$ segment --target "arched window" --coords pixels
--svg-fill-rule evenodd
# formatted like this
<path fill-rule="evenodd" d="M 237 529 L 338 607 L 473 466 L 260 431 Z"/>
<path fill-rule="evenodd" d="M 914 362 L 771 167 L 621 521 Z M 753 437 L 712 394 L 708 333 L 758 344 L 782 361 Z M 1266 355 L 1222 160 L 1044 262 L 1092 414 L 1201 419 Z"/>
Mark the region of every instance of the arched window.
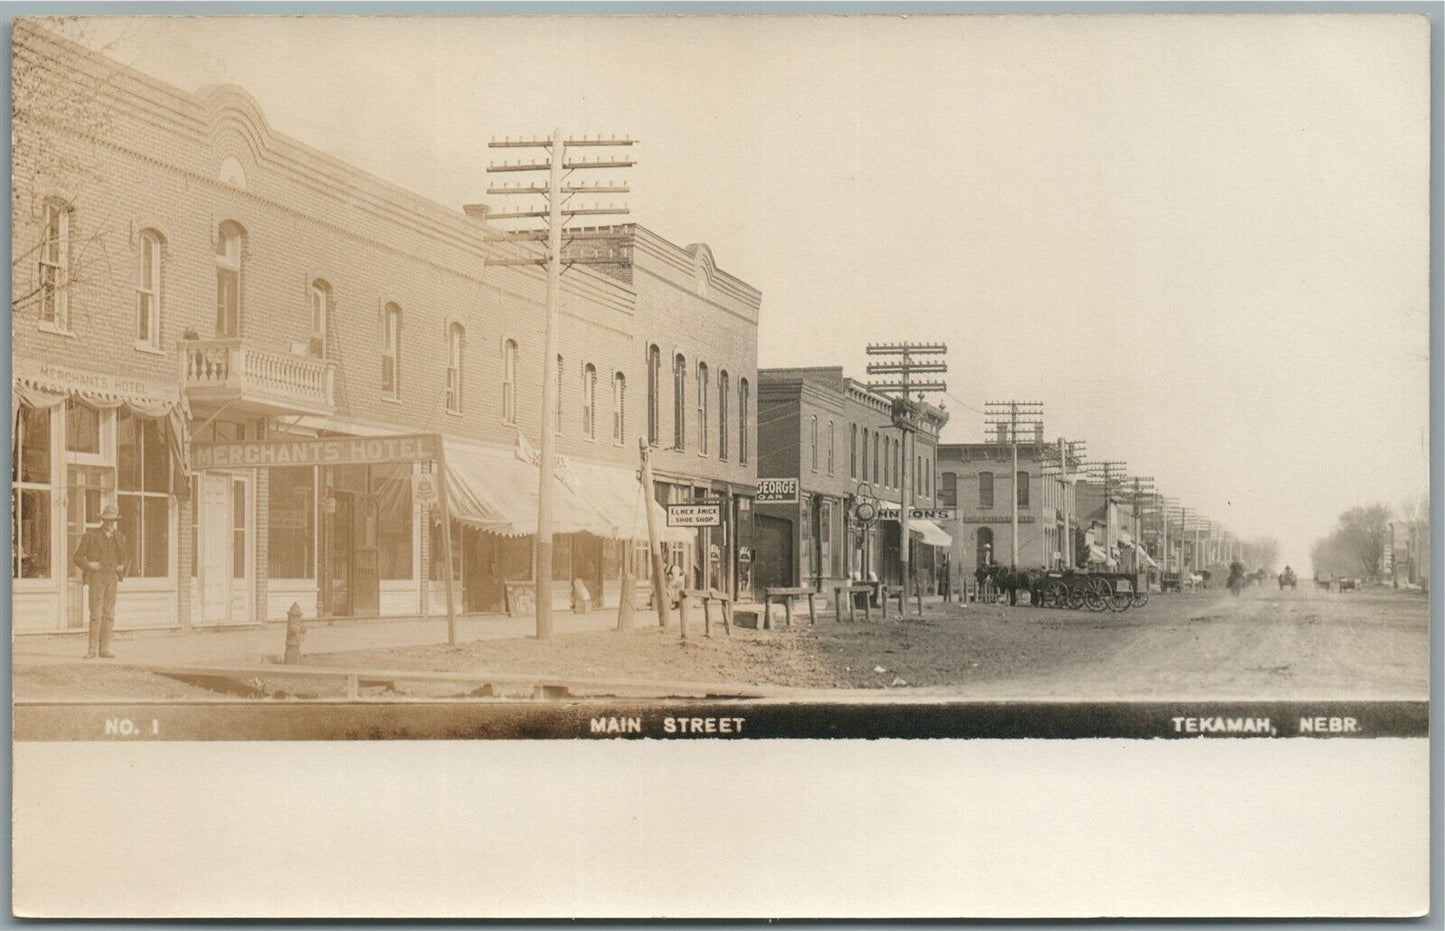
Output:
<path fill-rule="evenodd" d="M 994 504 L 994 474 L 990 471 L 982 471 L 978 473 L 979 487 L 979 496 L 978 503 L 980 508 L 991 508 Z"/>
<path fill-rule="evenodd" d="M 674 359 L 674 449 L 680 451 L 684 450 L 686 445 L 686 399 L 685 395 L 686 379 L 686 363 L 683 354 L 677 354 Z"/>
<path fill-rule="evenodd" d="M 140 271 L 137 290 L 136 340 L 139 345 L 160 349 L 161 304 L 162 296 L 161 262 L 162 258 L 162 239 L 155 230 L 147 229 L 140 234 Z"/>
<path fill-rule="evenodd" d="M 857 461 L 858 451 L 857 447 L 858 439 L 858 427 L 855 422 L 850 425 L 850 468 L 849 475 L 850 479 L 857 479 Z"/>
<path fill-rule="evenodd" d="M 993 563 L 992 549 L 993 539 L 993 531 L 987 527 L 980 527 L 977 532 L 976 563 L 979 567 Z"/>
<path fill-rule="evenodd" d="M 830 418 L 828 426 L 826 459 L 827 457 L 827 473 L 833 476 L 835 469 L 835 422 Z"/>
<path fill-rule="evenodd" d="M 447 410 L 456 413 L 462 412 L 463 392 L 463 354 L 465 333 L 461 324 L 453 322 L 448 328 L 448 359 L 446 396 Z"/>
<path fill-rule="evenodd" d="M 216 243 L 217 297 L 216 338 L 231 338 L 239 336 L 241 331 L 243 239 L 240 228 L 228 222 L 220 225 Z"/>
<path fill-rule="evenodd" d="M 504 342 L 502 363 L 503 373 L 502 398 L 502 419 L 506 424 L 516 424 L 516 391 L 518 352 L 518 345 L 515 340 L 508 339 Z"/>
<path fill-rule="evenodd" d="M 582 401 L 582 418 L 584 435 L 589 439 L 595 439 L 596 435 L 596 367 L 590 363 L 586 363 L 583 370 Z"/>
<path fill-rule="evenodd" d="M 660 348 L 652 344 L 648 349 L 647 364 L 647 385 L 648 409 L 647 434 L 649 445 L 656 446 L 660 440 Z"/>
<path fill-rule="evenodd" d="M 818 469 L 818 419 L 816 414 L 810 416 L 809 440 L 810 448 L 810 460 L 811 470 L 815 473 Z"/>
<path fill-rule="evenodd" d="M 944 471 L 941 477 L 940 499 L 939 504 L 946 507 L 953 507 L 957 505 L 957 474 L 950 471 Z"/>
<path fill-rule="evenodd" d="M 384 308 L 381 384 L 383 396 L 393 399 L 399 398 L 400 390 L 399 361 L 399 352 L 402 321 L 402 310 L 396 303 L 387 303 Z"/>
<path fill-rule="evenodd" d="M 70 212 L 67 206 L 57 201 L 46 201 L 44 208 L 44 236 L 38 260 L 40 319 L 47 326 L 62 330 L 69 330 L 68 299 L 68 276 L 70 264 Z"/>
<path fill-rule="evenodd" d="M 309 348 L 311 354 L 319 358 L 326 358 L 326 344 L 329 326 L 331 299 L 331 289 L 326 281 L 318 279 L 311 282 L 309 289 L 310 320 L 311 334 Z"/>
<path fill-rule="evenodd" d="M 699 454 L 707 455 L 709 444 L 709 434 L 708 411 L 710 395 L 709 373 L 706 363 L 700 361 L 697 366 L 696 379 L 698 430 L 698 438 Z"/>
<path fill-rule="evenodd" d="M 1016 480 L 1017 482 L 1017 503 L 1019 507 L 1027 507 L 1029 504 L 1030 482 L 1030 474 L 1026 471 L 1021 470 L 1017 472 Z"/>
<path fill-rule="evenodd" d="M 719 373 L 718 392 L 719 459 L 725 461 L 728 457 L 730 427 L 729 422 L 730 393 L 731 389 L 729 375 L 725 369 Z"/>
<path fill-rule="evenodd" d="M 872 455 L 872 482 L 877 485 L 880 481 L 880 446 L 879 435 L 876 431 L 873 436 Z"/>
<path fill-rule="evenodd" d="M 625 440 L 625 406 L 626 384 L 625 377 L 621 372 L 614 374 L 612 398 L 612 434 L 614 443 L 621 445 Z"/>
<path fill-rule="evenodd" d="M 748 441 L 749 437 L 750 392 L 747 378 L 741 378 L 739 386 L 739 463 L 744 464 L 748 463 L 749 447 Z"/>

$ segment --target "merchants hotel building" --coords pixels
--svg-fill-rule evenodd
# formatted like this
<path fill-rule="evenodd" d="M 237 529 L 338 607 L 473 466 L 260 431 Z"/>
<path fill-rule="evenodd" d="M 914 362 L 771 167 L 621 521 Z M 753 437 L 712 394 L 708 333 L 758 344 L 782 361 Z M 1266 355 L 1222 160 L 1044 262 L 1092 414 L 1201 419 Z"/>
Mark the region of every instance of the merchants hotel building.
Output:
<path fill-rule="evenodd" d="M 706 245 L 679 246 L 642 227 L 620 227 L 616 265 L 572 266 L 563 279 L 559 356 L 542 360 L 545 276 L 537 267 L 488 264 L 499 253 L 486 224 L 357 170 L 270 129 L 254 100 L 236 86 L 182 92 L 22 21 L 14 26 L 16 96 L 13 239 L 13 611 L 16 631 L 55 631 L 84 625 L 81 584 L 69 558 L 82 532 L 114 503 L 132 547 L 132 574 L 120 587 L 119 628 L 246 624 L 282 618 L 294 601 L 306 616 L 416 616 L 443 611 L 444 571 L 432 471 L 442 436 L 461 610 L 503 612 L 532 576 L 542 378 L 559 383 L 553 602 L 565 608 L 579 581 L 595 602 L 615 603 L 623 560 L 645 542 L 646 504 L 638 479 L 640 436 L 652 440 L 658 501 L 719 501 L 720 526 L 667 532 L 668 555 L 698 580 L 745 595 L 751 590 L 752 500 L 756 485 L 756 335 L 760 292 L 718 268 Z"/>

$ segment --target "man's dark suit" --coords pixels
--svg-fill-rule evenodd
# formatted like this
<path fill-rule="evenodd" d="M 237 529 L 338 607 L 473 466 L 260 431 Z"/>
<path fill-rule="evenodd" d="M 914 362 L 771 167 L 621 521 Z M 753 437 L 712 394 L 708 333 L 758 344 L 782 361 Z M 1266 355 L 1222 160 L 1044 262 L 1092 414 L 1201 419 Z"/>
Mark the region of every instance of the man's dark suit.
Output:
<path fill-rule="evenodd" d="M 89 588 L 89 655 L 108 655 L 114 620 L 117 582 L 125 578 L 129 567 L 129 550 L 125 536 L 117 528 L 109 535 L 101 528 L 91 528 L 84 533 L 74 555 L 74 562 L 83 572 L 83 581 Z M 91 568 L 92 563 L 98 564 L 99 568 Z"/>

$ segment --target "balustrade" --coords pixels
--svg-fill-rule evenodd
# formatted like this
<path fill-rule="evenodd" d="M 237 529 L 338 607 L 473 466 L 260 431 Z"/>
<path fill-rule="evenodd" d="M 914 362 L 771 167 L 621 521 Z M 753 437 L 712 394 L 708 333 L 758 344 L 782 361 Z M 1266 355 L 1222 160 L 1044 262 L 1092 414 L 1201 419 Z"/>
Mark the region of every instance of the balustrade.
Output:
<path fill-rule="evenodd" d="M 183 384 L 188 391 L 223 392 L 240 398 L 281 404 L 294 403 L 307 407 L 333 408 L 333 363 L 309 357 L 270 352 L 246 346 L 240 338 L 208 340 L 187 340 L 180 343 Z"/>

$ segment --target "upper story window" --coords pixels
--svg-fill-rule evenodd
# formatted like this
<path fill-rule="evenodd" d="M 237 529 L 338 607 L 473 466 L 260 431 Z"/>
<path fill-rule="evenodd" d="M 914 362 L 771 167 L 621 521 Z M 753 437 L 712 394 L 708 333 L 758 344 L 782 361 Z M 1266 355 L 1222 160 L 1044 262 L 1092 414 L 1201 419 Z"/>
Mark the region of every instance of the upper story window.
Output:
<path fill-rule="evenodd" d="M 446 398 L 447 410 L 456 413 L 462 413 L 463 395 L 463 369 L 465 334 L 462 324 L 453 322 L 448 328 L 448 360 L 446 390 Z"/>
<path fill-rule="evenodd" d="M 648 407 L 647 436 L 649 445 L 656 446 L 660 441 L 660 348 L 652 344 L 648 349 L 647 364 L 647 391 Z"/>
<path fill-rule="evenodd" d="M 1017 474 L 1017 504 L 1021 507 L 1027 507 L 1029 504 L 1030 480 L 1030 474 L 1026 471 L 1019 470 Z"/>
<path fill-rule="evenodd" d="M 739 425 L 739 463 L 744 464 L 748 463 L 749 448 L 748 444 L 749 434 L 750 393 L 748 379 L 742 378 L 739 385 L 739 409 L 738 413 Z"/>
<path fill-rule="evenodd" d="M 719 375 L 718 388 L 718 396 L 719 458 L 724 461 L 728 458 L 729 442 L 729 433 L 730 381 L 727 370 L 722 370 Z"/>
<path fill-rule="evenodd" d="M 818 419 L 816 414 L 810 416 L 809 442 L 810 444 L 810 458 L 811 470 L 815 473 L 818 469 Z"/>
<path fill-rule="evenodd" d="M 857 479 L 857 457 L 858 427 L 856 423 L 850 424 L 850 464 L 849 475 L 850 479 Z"/>
<path fill-rule="evenodd" d="M 979 487 L 979 508 L 990 508 L 994 506 L 994 474 L 990 471 L 982 471 L 978 473 Z"/>
<path fill-rule="evenodd" d="M 682 354 L 677 354 L 674 359 L 674 449 L 681 451 L 685 449 L 686 442 L 686 402 L 685 391 L 687 371 L 685 359 Z"/>
<path fill-rule="evenodd" d="M 243 238 L 239 227 L 231 223 L 224 223 L 219 227 L 216 243 L 217 295 L 216 338 L 231 338 L 239 336 L 241 331 Z"/>
<path fill-rule="evenodd" d="M 707 455 L 709 444 L 709 434 L 708 411 L 710 392 L 709 376 L 707 364 L 699 361 L 696 373 L 696 383 L 699 454 Z"/>
<path fill-rule="evenodd" d="M 399 352 L 402 320 L 402 309 L 394 303 L 387 303 L 384 308 L 381 383 L 384 396 L 395 399 L 400 395 Z"/>
<path fill-rule="evenodd" d="M 833 476 L 835 469 L 835 426 L 834 421 L 830 419 L 828 426 L 827 445 L 827 473 Z"/>
<path fill-rule="evenodd" d="M 515 340 L 508 339 L 503 343 L 502 364 L 503 373 L 502 396 L 502 419 L 506 424 L 516 424 L 516 391 L 518 352 L 518 345 Z"/>
<path fill-rule="evenodd" d="M 319 358 L 326 358 L 326 343 L 329 325 L 331 298 L 331 290 L 328 282 L 318 279 L 311 283 L 308 290 L 310 317 L 310 335 L 309 350 L 310 354 Z"/>
<path fill-rule="evenodd" d="M 621 372 L 614 374 L 612 400 L 612 412 L 613 416 L 612 433 L 614 443 L 621 445 L 625 440 L 625 407 L 626 385 L 625 377 Z"/>
<path fill-rule="evenodd" d="M 160 334 L 162 286 L 161 275 L 162 241 L 157 231 L 148 229 L 140 233 L 140 270 L 137 291 L 136 341 L 142 346 L 160 349 Z"/>
<path fill-rule="evenodd" d="M 876 484 L 880 482 L 880 439 L 879 435 L 876 431 L 873 436 L 872 455 L 872 482 Z"/>
<path fill-rule="evenodd" d="M 38 289 L 41 322 L 56 329 L 69 330 L 68 279 L 70 264 L 70 211 L 64 204 L 48 200 L 44 207 L 44 236 L 39 254 Z"/>
<path fill-rule="evenodd" d="M 940 498 L 939 504 L 946 507 L 957 506 L 957 474 L 950 471 L 944 471 L 941 476 Z"/>
<path fill-rule="evenodd" d="M 592 363 L 584 364 L 582 384 L 582 420 L 584 436 L 591 440 L 596 438 L 596 417 L 595 413 L 596 397 L 596 368 Z"/>

